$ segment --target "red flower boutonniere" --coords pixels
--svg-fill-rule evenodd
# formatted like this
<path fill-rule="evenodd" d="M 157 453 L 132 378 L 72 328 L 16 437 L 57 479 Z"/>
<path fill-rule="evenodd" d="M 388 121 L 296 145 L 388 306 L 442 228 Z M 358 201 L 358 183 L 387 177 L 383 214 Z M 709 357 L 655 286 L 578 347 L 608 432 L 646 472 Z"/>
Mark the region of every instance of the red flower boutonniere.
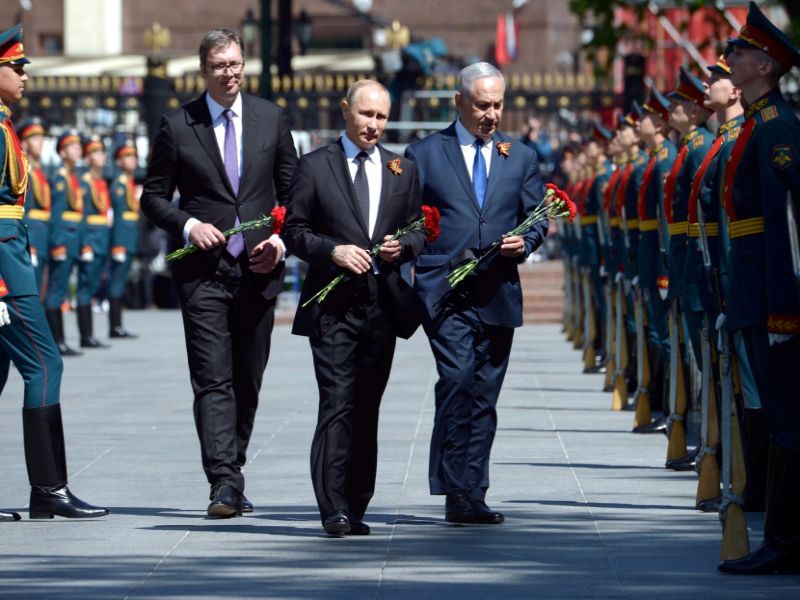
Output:
<path fill-rule="evenodd" d="M 498 142 L 496 145 L 499 154 L 506 158 L 510 157 L 510 153 L 511 143 L 509 142 Z"/>
<path fill-rule="evenodd" d="M 392 173 L 396 176 L 400 176 L 404 171 L 401 167 L 401 158 L 397 158 L 387 162 L 387 166 Z"/>

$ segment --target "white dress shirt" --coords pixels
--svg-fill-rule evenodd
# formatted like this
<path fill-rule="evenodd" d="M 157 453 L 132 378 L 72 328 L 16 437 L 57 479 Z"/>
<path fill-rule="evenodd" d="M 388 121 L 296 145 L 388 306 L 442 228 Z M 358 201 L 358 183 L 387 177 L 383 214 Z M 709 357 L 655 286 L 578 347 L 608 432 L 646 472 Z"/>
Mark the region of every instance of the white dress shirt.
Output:
<path fill-rule="evenodd" d="M 456 121 L 455 127 L 458 140 L 470 179 L 473 180 L 473 166 L 475 158 L 475 145 L 476 137 L 467 130 L 461 122 L 459 117 Z M 490 171 L 492 156 L 492 138 L 485 140 L 481 148 L 482 155 L 483 155 L 487 170 L 486 174 L 488 179 Z"/>
<path fill-rule="evenodd" d="M 380 201 L 383 172 L 384 171 L 380 153 L 375 145 L 367 151 L 368 158 L 364 162 L 369 190 L 369 213 L 368 234 L 372 237 L 377 219 Z M 354 183 L 359 164 L 356 157 L 362 150 L 344 134 L 341 139 L 344 148 L 351 179 Z"/>

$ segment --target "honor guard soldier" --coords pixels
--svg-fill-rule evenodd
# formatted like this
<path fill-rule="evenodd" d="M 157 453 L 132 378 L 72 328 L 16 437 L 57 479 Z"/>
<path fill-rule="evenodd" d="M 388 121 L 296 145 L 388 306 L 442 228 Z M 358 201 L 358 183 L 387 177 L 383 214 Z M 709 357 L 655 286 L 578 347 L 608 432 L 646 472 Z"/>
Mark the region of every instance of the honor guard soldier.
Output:
<path fill-rule="evenodd" d="M 108 515 L 108 510 L 91 506 L 72 495 L 67 486 L 67 474 L 60 403 L 60 387 L 63 363 L 50 332 L 38 295 L 38 288 L 28 247 L 29 239 L 24 221 L 25 199 L 29 177 L 27 160 L 10 119 L 11 113 L 9 104 L 20 101 L 27 76 L 23 70 L 27 63 L 21 38 L 23 29 L 18 25 L 0 35 L 0 187 L 0 273 L 0 357 L 5 373 L 11 360 L 24 379 L 23 432 L 26 464 L 31 488 L 29 512 L 31 518 L 51 518 L 55 515 L 74 518 Z M 11 521 L 20 519 L 17 513 L 0 512 L 0 521 Z"/>
<path fill-rule="evenodd" d="M 111 267 L 109 293 L 109 338 L 133 338 L 138 337 L 122 327 L 123 296 L 132 261 L 138 250 L 140 212 L 139 207 L 139 196 L 134 178 L 134 173 L 138 165 L 138 158 L 135 143 L 130 140 L 115 150 L 114 158 L 121 172 L 111 183 L 111 198 L 113 210 L 113 223 L 111 237 Z"/>
<path fill-rule="evenodd" d="M 675 146 L 667 137 L 670 129 L 668 123 L 669 115 L 668 100 L 654 87 L 650 92 L 637 125 L 637 132 L 649 151 L 650 156 L 638 190 L 637 205 L 639 225 L 638 270 L 636 284 L 641 287 L 644 305 L 647 312 L 647 330 L 652 352 L 652 396 L 657 405 L 660 398 L 664 415 L 649 427 L 642 425 L 640 431 L 665 430 L 668 412 L 667 397 L 663 389 L 664 376 L 670 355 L 668 327 L 668 305 L 666 298 L 668 287 L 668 277 L 664 257 L 666 250 L 667 234 L 663 227 L 661 209 L 664 192 L 664 182 L 678 153 Z"/>
<path fill-rule="evenodd" d="M 26 198 L 25 222 L 28 228 L 30 247 L 31 259 L 35 269 L 37 285 L 41 293 L 44 273 L 47 265 L 51 200 L 50 186 L 40 162 L 41 158 L 42 148 L 46 133 L 41 119 L 36 117 L 24 120 L 17 128 L 17 133 L 21 142 L 22 148 L 29 160 L 29 191 Z"/>
<path fill-rule="evenodd" d="M 684 293 L 685 270 L 688 245 L 688 201 L 694 176 L 711 146 L 712 136 L 704 125 L 713 113 L 704 106 L 704 89 L 702 81 L 681 66 L 676 89 L 670 94 L 669 125 L 681 135 L 678 153 L 665 183 L 663 211 L 668 231 L 668 298 L 674 330 L 671 346 L 671 364 L 670 379 L 671 405 L 678 408 L 673 413 L 673 421 L 683 421 L 687 413 L 690 343 L 698 364 L 701 356 L 700 333 L 702 326 L 702 312 L 691 310 Z M 687 454 L 685 434 L 685 421 L 670 429 L 671 445 L 665 467 L 677 470 L 691 470 L 700 447 Z"/>
<path fill-rule="evenodd" d="M 109 212 L 111 201 L 108 185 L 102 174 L 107 158 L 105 147 L 100 137 L 95 135 L 88 138 L 83 145 L 83 155 L 89 169 L 82 177 L 80 183 L 83 195 L 84 225 L 78 274 L 77 303 L 77 313 L 80 336 L 80 344 L 82 348 L 108 348 L 109 345 L 99 341 L 93 334 L 92 301 L 100 286 L 100 279 L 108 257 L 111 235 Z"/>
<path fill-rule="evenodd" d="M 51 183 L 51 221 L 48 290 L 44 300 L 46 315 L 61 356 L 77 356 L 83 354 L 69 347 L 65 341 L 63 318 L 61 304 L 67 298 L 70 275 L 80 257 L 81 251 L 80 245 L 83 234 L 83 193 L 75 168 L 82 155 L 81 138 L 75 130 L 68 130 L 61 134 L 57 141 L 56 148 L 63 162 L 63 166 L 57 172 Z"/>
<path fill-rule="evenodd" d="M 729 292 L 727 286 L 727 267 L 720 264 L 720 246 L 723 258 L 727 256 L 730 246 L 727 234 L 727 227 L 720 227 L 720 203 L 721 175 L 744 121 L 741 91 L 731 82 L 731 69 L 722 55 L 714 65 L 708 66 L 709 76 L 706 81 L 705 106 L 716 113 L 719 126 L 716 138 L 695 177 L 689 202 L 689 247 L 686 270 L 686 295 L 696 300 L 713 325 L 717 314 L 717 306 Z M 744 494 L 744 510 L 748 512 L 763 512 L 765 505 L 767 462 L 769 440 L 758 390 L 741 332 L 734 339 L 739 378 L 741 384 L 744 408 L 742 420 L 742 432 L 746 473 L 746 486 Z M 702 213 L 710 269 L 721 273 L 717 281 L 708 281 L 708 272 L 691 260 L 692 253 L 702 254 L 699 218 Z"/>
<path fill-rule="evenodd" d="M 730 293 L 726 299 L 725 324 L 729 331 L 742 331 L 755 374 L 771 439 L 763 542 L 758 549 L 743 559 L 723 561 L 720 565 L 720 571 L 741 574 L 800 573 L 800 520 L 797 509 L 800 492 L 800 371 L 797 360 L 800 355 L 800 305 L 794 282 L 787 209 L 800 199 L 800 123 L 778 88 L 780 78 L 794 66 L 800 65 L 800 55 L 787 36 L 766 18 L 755 3 L 751 2 L 746 23 L 737 37 L 728 43 L 733 47 L 727 58 L 733 84 L 741 89 L 746 103 L 745 122 L 733 146 L 722 177 L 722 202 L 726 216 L 729 240 L 728 260 Z"/>

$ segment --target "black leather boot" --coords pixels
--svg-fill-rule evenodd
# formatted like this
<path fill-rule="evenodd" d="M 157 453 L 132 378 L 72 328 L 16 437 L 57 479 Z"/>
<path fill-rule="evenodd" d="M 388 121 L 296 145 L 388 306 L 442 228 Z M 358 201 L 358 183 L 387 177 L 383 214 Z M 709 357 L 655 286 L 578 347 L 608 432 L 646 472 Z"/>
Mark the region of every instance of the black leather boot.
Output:
<path fill-rule="evenodd" d="M 17 521 L 21 518 L 19 514 L 14 512 L 8 512 L 0 511 L 0 522 L 13 521 Z"/>
<path fill-rule="evenodd" d="M 84 348 L 109 348 L 108 344 L 103 343 L 96 339 L 93 335 L 92 310 L 91 305 L 78 305 L 77 308 L 78 323 L 80 335 L 80 345 Z"/>
<path fill-rule="evenodd" d="M 764 526 L 764 540 L 759 548 L 743 559 L 731 561 L 724 561 L 718 566 L 719 570 L 726 573 L 748 575 L 779 574 L 800 574 L 800 515 L 797 510 L 797 500 L 800 494 L 800 454 L 772 445 L 770 449 L 766 501 L 766 510 Z"/>
<path fill-rule="evenodd" d="M 122 298 L 109 298 L 109 326 L 110 324 L 109 335 L 110 338 L 137 338 L 138 336 L 128 331 L 122 327 L 122 309 L 123 305 Z"/>
<path fill-rule="evenodd" d="M 69 347 L 65 342 L 63 323 L 63 316 L 60 308 L 54 309 L 46 309 L 45 311 L 47 320 L 58 349 L 61 356 L 80 356 L 82 353 Z"/>
<path fill-rule="evenodd" d="M 108 509 L 89 505 L 73 495 L 67 487 L 67 474 L 62 421 L 60 404 L 31 409 L 23 409 L 23 426 L 25 457 L 31 489 L 29 515 L 31 519 L 39 519 L 52 518 L 56 515 L 68 518 L 89 518 L 103 516 L 109 513 Z"/>
<path fill-rule="evenodd" d="M 764 418 L 762 409 L 744 409 L 742 423 L 743 442 L 746 476 L 746 485 L 744 493 L 744 511 L 749 512 L 761 512 L 765 510 L 766 498 L 767 475 L 769 456 L 769 436 Z"/>

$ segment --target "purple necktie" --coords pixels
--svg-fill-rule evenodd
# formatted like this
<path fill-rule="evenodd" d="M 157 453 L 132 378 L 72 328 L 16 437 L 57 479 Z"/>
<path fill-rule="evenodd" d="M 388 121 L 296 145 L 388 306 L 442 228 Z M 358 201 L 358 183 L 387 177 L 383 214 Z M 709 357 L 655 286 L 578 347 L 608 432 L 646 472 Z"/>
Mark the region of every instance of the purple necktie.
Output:
<path fill-rule="evenodd" d="M 226 117 L 225 128 L 224 151 L 224 160 L 226 173 L 232 188 L 235 195 L 238 194 L 239 183 L 238 155 L 236 141 L 235 126 L 233 120 L 233 112 L 229 109 L 225 109 L 222 114 Z M 226 246 L 228 252 L 232 257 L 236 258 L 241 254 L 244 249 L 244 242 L 242 233 L 238 233 L 229 237 Z M 234 226 L 240 225 L 240 220 L 237 214 Z"/>

